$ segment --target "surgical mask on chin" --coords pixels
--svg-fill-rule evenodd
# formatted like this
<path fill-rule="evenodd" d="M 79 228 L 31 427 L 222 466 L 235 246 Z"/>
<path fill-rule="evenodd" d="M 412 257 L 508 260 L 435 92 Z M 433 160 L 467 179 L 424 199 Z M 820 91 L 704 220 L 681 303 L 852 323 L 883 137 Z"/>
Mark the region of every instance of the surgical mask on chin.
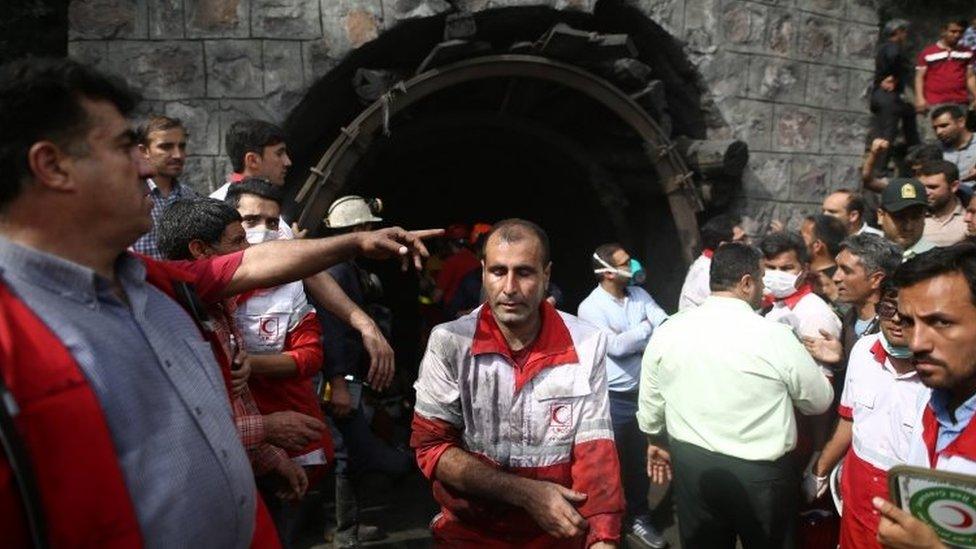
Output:
<path fill-rule="evenodd" d="M 275 230 L 269 230 L 262 226 L 262 227 L 245 228 L 246 239 L 249 244 L 258 244 L 269 241 L 276 240 L 279 238 L 279 231 Z"/>
<path fill-rule="evenodd" d="M 779 299 L 785 298 L 796 292 L 796 283 L 799 275 L 777 270 L 767 270 L 764 275 L 763 282 L 766 289 L 774 298 Z"/>
<path fill-rule="evenodd" d="M 883 332 L 880 335 L 879 339 L 884 349 L 889 356 L 899 359 L 907 359 L 912 358 L 913 354 L 909 347 L 901 346 L 895 346 L 888 342 Z"/>
<path fill-rule="evenodd" d="M 615 274 L 628 279 L 628 285 L 638 285 L 643 283 L 646 279 L 646 274 L 640 262 L 635 259 L 631 258 L 628 265 L 629 270 L 620 269 L 612 266 L 606 262 L 595 253 L 591 256 L 604 267 L 593 271 L 597 274 L 607 273 Z"/>

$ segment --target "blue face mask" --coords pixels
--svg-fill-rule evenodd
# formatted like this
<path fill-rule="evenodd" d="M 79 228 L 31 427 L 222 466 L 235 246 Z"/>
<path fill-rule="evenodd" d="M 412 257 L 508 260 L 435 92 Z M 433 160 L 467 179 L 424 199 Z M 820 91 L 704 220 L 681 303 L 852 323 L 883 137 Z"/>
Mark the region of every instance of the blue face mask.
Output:
<path fill-rule="evenodd" d="M 883 333 L 881 333 L 879 339 L 884 349 L 889 356 L 899 359 L 907 359 L 912 358 L 913 354 L 909 347 L 899 346 L 894 346 L 888 342 Z"/>
<path fill-rule="evenodd" d="M 642 284 L 646 279 L 646 273 L 642 265 L 638 260 L 631 258 L 629 264 L 631 276 L 628 284 L 632 286 Z"/>
<path fill-rule="evenodd" d="M 631 258 L 628 264 L 628 270 L 613 267 L 594 253 L 592 257 L 604 267 L 593 271 L 596 273 L 611 273 L 628 279 L 628 285 L 638 285 L 643 283 L 646 278 L 646 274 L 641 264 L 638 260 Z"/>

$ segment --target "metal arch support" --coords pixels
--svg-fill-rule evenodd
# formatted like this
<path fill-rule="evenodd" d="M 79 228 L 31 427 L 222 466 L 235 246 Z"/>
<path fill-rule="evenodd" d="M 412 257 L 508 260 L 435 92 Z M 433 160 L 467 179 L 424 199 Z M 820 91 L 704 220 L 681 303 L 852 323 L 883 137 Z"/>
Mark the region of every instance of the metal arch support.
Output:
<path fill-rule="evenodd" d="M 576 66 L 539 56 L 503 54 L 473 58 L 429 70 L 395 86 L 382 98 L 368 107 L 345 128 L 322 156 L 295 198 L 298 204 L 305 204 L 297 221 L 302 228 L 311 228 L 317 226 L 344 185 L 347 176 L 377 134 L 384 129 L 395 115 L 434 93 L 466 82 L 499 77 L 516 77 L 541 80 L 565 86 L 597 100 L 630 126 L 645 143 L 645 150 L 657 174 L 661 189 L 668 198 L 671 214 L 676 226 L 684 260 L 690 264 L 698 239 L 696 212 L 702 208 L 697 189 L 688 176 L 690 170 L 668 137 L 654 120 L 635 102 L 612 83 Z"/>

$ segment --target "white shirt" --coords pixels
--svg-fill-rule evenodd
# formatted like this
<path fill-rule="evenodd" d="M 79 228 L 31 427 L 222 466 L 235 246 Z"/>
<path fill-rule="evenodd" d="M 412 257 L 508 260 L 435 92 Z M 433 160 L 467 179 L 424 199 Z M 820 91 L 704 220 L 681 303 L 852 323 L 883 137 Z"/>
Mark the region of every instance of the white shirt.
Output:
<path fill-rule="evenodd" d="M 878 236 L 883 238 L 884 236 L 883 231 L 877 228 L 871 227 L 866 223 L 862 223 L 861 228 L 854 234 L 868 234 Z"/>
<path fill-rule="evenodd" d="M 580 305 L 578 311 L 579 318 L 600 328 L 608 337 L 606 365 L 609 391 L 618 392 L 636 392 L 638 388 L 642 355 L 653 332 L 668 316 L 645 290 L 637 286 L 631 286 L 626 289 L 627 295 L 619 301 L 598 285 Z"/>
<path fill-rule="evenodd" d="M 773 308 L 765 315 L 766 319 L 785 324 L 790 327 L 798 338 L 806 337 L 819 338 L 823 337 L 819 330 L 823 330 L 839 340 L 843 323 L 834 311 L 824 300 L 814 293 L 810 292 L 800 296 L 798 301 L 792 296 L 774 302 Z M 825 375 L 832 376 L 833 372 L 828 364 L 818 363 Z"/>
<path fill-rule="evenodd" d="M 898 374 L 880 343 L 880 334 L 872 334 L 863 337 L 856 342 L 851 351 L 838 412 L 840 416 L 853 421 L 853 435 L 852 448 L 859 458 L 882 470 L 888 470 L 893 466 L 908 461 L 913 431 L 917 420 L 916 403 L 921 399 L 927 400 L 929 389 L 923 385 L 914 369 L 907 373 Z"/>
<path fill-rule="evenodd" d="M 678 306 L 680 311 L 702 304 L 711 293 L 710 286 L 710 274 L 711 258 L 702 254 L 691 264 L 682 287 Z"/>

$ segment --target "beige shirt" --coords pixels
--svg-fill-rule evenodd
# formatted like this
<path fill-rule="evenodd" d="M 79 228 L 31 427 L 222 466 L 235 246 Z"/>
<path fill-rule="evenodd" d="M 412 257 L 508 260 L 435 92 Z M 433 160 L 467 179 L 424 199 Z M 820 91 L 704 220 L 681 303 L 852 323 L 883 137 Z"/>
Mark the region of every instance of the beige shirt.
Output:
<path fill-rule="evenodd" d="M 833 397 L 831 384 L 789 327 L 759 316 L 744 301 L 734 298 L 710 296 L 701 306 L 677 313 L 656 330 L 643 357 L 637 419 L 641 430 L 649 434 L 659 434 L 666 426 L 669 437 L 718 453 L 747 460 L 775 460 L 793 448 L 796 442 L 796 423 L 793 407 L 805 414 L 821 414 L 829 408 Z"/>
<path fill-rule="evenodd" d="M 947 246 L 960 242 L 966 237 L 967 232 L 966 225 L 964 220 L 965 210 L 958 199 L 954 199 L 956 205 L 952 212 L 945 218 L 939 219 L 931 215 L 926 216 L 923 238 L 938 247 Z"/>

